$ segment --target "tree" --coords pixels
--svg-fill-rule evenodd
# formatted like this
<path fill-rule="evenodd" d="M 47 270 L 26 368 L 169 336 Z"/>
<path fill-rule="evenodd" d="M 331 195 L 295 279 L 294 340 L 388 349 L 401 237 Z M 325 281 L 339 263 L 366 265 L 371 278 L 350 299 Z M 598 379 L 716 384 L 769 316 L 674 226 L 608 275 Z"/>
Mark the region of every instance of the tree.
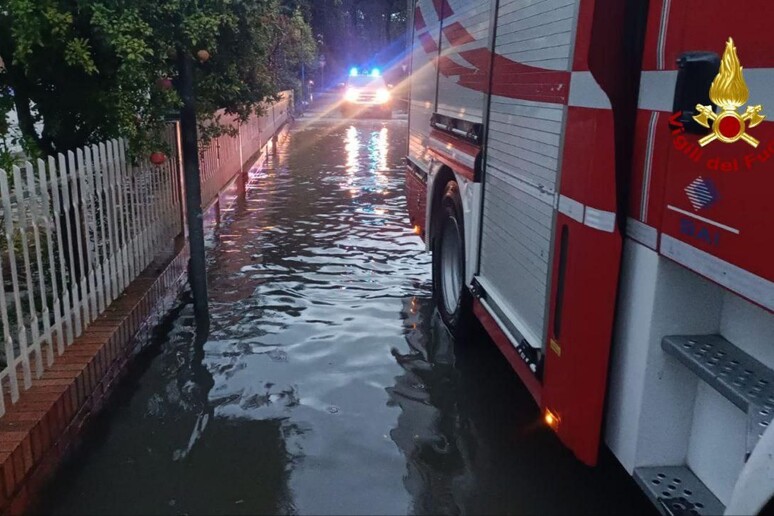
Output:
<path fill-rule="evenodd" d="M 402 56 L 405 51 L 405 36 L 408 0 L 293 0 L 301 9 L 310 13 L 314 32 L 322 34 L 329 60 L 333 65 L 345 70 L 354 65 L 383 65 L 389 63 Z"/>
<path fill-rule="evenodd" d="M 283 89 L 294 89 L 299 96 L 301 92 L 301 84 L 299 78 L 299 70 L 302 64 L 313 69 L 317 63 L 317 45 L 310 26 L 306 21 L 304 11 L 291 0 L 271 15 L 273 19 L 268 25 L 274 29 L 269 56 L 268 66 L 274 73 L 274 81 Z"/>
<path fill-rule="evenodd" d="M 83 0 L 0 0 L 0 58 L 5 65 L 0 73 L 0 115 L 13 107 L 17 113 L 23 148 L 29 156 L 51 154 L 117 136 L 128 136 L 135 152 L 146 152 L 155 145 L 166 118 L 179 108 L 180 99 L 171 84 L 177 74 L 175 57 L 177 48 L 206 59 L 196 68 L 198 117 L 205 139 L 220 129 L 212 121 L 219 108 L 244 119 L 256 110 L 259 102 L 273 98 L 282 87 L 292 86 L 290 69 L 303 61 L 313 61 L 315 50 L 311 32 L 300 9 L 289 10 L 281 0 Z"/>

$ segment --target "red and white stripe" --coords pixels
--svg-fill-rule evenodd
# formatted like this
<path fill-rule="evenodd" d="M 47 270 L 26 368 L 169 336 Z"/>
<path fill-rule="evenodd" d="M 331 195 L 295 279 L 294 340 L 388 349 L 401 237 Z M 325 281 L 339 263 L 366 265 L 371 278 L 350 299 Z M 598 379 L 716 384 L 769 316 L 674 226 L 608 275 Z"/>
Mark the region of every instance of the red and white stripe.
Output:
<path fill-rule="evenodd" d="M 428 149 L 433 156 L 456 172 L 464 176 L 471 181 L 474 180 L 476 158 L 481 148 L 437 130 L 431 130 L 430 136 L 428 140 Z"/>

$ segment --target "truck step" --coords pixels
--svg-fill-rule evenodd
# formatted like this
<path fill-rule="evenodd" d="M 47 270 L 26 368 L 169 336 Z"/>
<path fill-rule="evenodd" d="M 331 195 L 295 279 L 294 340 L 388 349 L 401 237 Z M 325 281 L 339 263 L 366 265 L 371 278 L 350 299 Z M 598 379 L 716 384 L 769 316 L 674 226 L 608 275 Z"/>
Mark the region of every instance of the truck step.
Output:
<path fill-rule="evenodd" d="M 725 511 L 725 507 L 696 476 L 688 466 L 664 466 L 635 468 L 634 473 L 635 480 L 662 514 L 678 516 L 687 515 L 720 515 Z"/>
<path fill-rule="evenodd" d="M 746 447 L 748 457 L 774 416 L 774 371 L 737 347 L 720 335 L 703 335 L 699 336 L 667 336 L 662 339 L 662 349 L 667 353 L 677 358 L 681 363 L 742 410 L 748 414 L 748 431 Z"/>

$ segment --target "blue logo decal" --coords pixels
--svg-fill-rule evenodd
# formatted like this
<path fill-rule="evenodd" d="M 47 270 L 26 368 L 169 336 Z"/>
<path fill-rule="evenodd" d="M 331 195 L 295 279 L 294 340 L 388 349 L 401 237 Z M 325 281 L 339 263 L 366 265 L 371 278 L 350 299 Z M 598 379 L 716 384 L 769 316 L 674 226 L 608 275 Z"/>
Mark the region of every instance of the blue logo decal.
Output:
<path fill-rule="evenodd" d="M 717 188 L 711 179 L 706 179 L 700 176 L 691 183 L 684 189 L 692 206 L 695 211 L 705 210 L 715 204 L 720 198 Z"/>

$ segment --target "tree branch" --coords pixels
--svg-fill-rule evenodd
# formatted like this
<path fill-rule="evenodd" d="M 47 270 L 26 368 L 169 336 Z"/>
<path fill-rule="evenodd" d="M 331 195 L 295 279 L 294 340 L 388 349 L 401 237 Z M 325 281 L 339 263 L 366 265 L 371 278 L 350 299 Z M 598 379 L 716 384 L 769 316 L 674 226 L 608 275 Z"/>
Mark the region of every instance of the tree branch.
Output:
<path fill-rule="evenodd" d="M 16 109 L 20 130 L 27 141 L 33 141 L 42 154 L 53 154 L 53 149 L 48 142 L 44 142 L 39 136 L 35 127 L 35 120 L 32 114 L 29 96 L 22 89 L 14 88 L 14 104 Z"/>

